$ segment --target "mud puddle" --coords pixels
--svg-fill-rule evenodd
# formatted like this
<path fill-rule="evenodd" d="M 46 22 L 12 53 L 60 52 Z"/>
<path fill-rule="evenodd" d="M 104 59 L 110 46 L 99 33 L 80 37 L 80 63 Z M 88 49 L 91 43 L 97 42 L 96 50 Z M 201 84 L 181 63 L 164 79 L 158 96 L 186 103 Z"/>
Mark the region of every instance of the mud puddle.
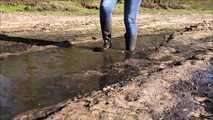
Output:
<path fill-rule="evenodd" d="M 111 64 L 124 61 L 130 57 L 123 53 L 124 46 L 124 42 L 123 38 L 115 38 L 113 45 L 113 49 L 106 52 L 94 52 L 94 47 L 101 46 L 101 42 L 77 45 L 69 48 L 53 48 L 38 52 L 29 53 L 18 56 L 13 56 L 6 58 L 0 60 L 0 108 L 1 106 L 0 113 L 1 119 L 8 119 L 19 113 L 29 110 L 43 107 L 55 104 L 65 100 L 91 91 L 96 90 L 103 88 L 107 81 L 103 81 L 103 72 L 106 69 L 112 69 L 108 67 Z M 138 41 L 138 49 L 143 50 L 138 56 L 138 54 L 133 56 L 141 59 L 145 59 L 147 54 L 152 50 L 161 45 L 165 40 L 165 33 L 160 35 L 148 35 L 140 37 Z M 16 44 L 22 44 L 21 42 Z M 12 45 L 13 48 L 16 45 Z M 18 50 L 21 47 L 17 47 Z M 114 77 L 113 75 L 109 77 Z"/>

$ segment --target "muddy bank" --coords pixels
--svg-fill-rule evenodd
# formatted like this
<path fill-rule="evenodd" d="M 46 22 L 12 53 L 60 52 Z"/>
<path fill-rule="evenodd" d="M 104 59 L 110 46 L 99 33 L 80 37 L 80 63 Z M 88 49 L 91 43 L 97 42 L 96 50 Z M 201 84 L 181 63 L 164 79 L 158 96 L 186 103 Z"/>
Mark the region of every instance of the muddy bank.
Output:
<path fill-rule="evenodd" d="M 176 120 L 185 119 L 207 119 L 211 120 L 213 118 L 212 111 L 213 104 L 212 100 L 213 80 L 213 68 L 212 64 L 213 56 L 213 35 L 212 22 L 201 22 L 201 23 L 188 26 L 183 28 L 183 31 L 173 33 L 167 36 L 166 41 L 150 48 L 150 52 L 143 52 L 144 48 L 138 48 L 136 54 L 132 55 L 127 54 L 125 60 L 109 65 L 99 74 L 102 79 L 100 79 L 101 89 L 85 95 L 76 97 L 60 104 L 42 109 L 30 111 L 17 116 L 15 119 L 19 120 L 36 119 L 49 119 L 53 120 L 64 119 L 111 119 L 137 119 L 141 120 L 172 119 Z"/>

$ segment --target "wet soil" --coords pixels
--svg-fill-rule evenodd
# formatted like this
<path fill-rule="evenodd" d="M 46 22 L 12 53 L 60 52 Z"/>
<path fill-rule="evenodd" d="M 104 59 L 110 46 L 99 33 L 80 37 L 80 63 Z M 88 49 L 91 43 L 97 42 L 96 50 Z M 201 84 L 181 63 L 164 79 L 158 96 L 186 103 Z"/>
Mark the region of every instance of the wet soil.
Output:
<path fill-rule="evenodd" d="M 5 92 L 1 92 L 1 116 L 3 119 L 10 118 L 21 112 L 32 109 L 34 110 L 23 113 L 13 118 L 18 120 L 39 119 L 123 119 L 137 119 L 141 120 L 156 119 L 172 119 L 176 120 L 185 119 L 212 119 L 212 78 L 213 38 L 212 29 L 213 23 L 209 19 L 200 21 L 200 23 L 187 26 L 185 23 L 177 25 L 179 32 L 169 32 L 165 34 L 159 33 L 160 28 L 152 34 L 139 36 L 139 39 L 136 53 L 132 54 L 123 51 L 124 41 L 123 37 L 114 38 L 113 49 L 105 52 L 95 52 L 94 48 L 103 44 L 100 42 L 81 44 L 73 44 L 72 40 L 61 39 L 55 38 L 59 33 L 42 35 L 40 32 L 32 34 L 30 31 L 8 33 L 4 31 L 4 35 L 2 35 L 3 42 L 1 46 L 5 46 L 0 53 L 10 53 L 10 55 L 3 55 L 0 60 L 1 65 L 0 88 Z M 39 44 L 40 39 L 46 41 L 44 45 Z M 100 39 L 95 36 L 94 41 Z M 163 24 L 168 26 L 173 23 L 170 20 L 171 24 Z M 69 33 L 61 35 L 70 36 Z M 155 27 L 159 25 L 156 21 Z M 19 39 L 19 41 L 10 41 L 13 40 Z M 44 107 L 43 109 L 33 109 Z M 198 21 L 205 18 L 199 18 Z"/>

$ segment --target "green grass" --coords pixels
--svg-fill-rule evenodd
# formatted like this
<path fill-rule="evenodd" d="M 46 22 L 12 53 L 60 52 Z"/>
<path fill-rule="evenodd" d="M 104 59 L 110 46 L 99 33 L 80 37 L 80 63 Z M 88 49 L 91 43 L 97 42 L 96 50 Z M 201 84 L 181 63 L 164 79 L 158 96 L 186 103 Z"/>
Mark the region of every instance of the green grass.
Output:
<path fill-rule="evenodd" d="M 20 4 L 7 4 L 0 2 L 0 11 L 3 12 L 35 12 L 43 14 L 51 13 L 52 14 L 56 13 L 57 14 L 61 13 L 62 14 L 93 14 L 97 14 L 98 12 L 98 10 L 93 9 L 89 9 L 82 7 L 78 4 L 74 3 L 70 1 L 65 2 L 63 1 L 52 1 L 48 2 L 43 2 L 37 5 L 32 6 L 28 5 Z"/>
<path fill-rule="evenodd" d="M 86 14 L 98 14 L 100 12 L 97 10 L 93 9 L 89 9 L 81 7 L 77 6 L 79 7 L 76 7 L 76 12 L 74 13 L 79 14 L 83 14 L 81 15 Z"/>
<path fill-rule="evenodd" d="M 0 11 L 3 12 L 14 12 L 21 11 L 25 11 L 25 8 L 28 6 L 21 4 L 7 5 L 8 4 L 0 3 Z"/>
<path fill-rule="evenodd" d="M 93 9 L 88 9 L 83 7 L 77 2 L 70 1 L 49 0 L 48 1 L 39 3 L 39 4 L 32 6 L 21 4 L 7 4 L 0 2 L 0 11 L 3 12 L 27 12 L 37 12 L 43 14 L 49 14 L 47 13 L 56 14 L 67 14 L 65 15 L 74 14 L 81 15 L 94 14 L 98 14 L 99 12 L 99 10 Z M 206 3 L 204 4 L 202 0 L 188 0 L 184 2 L 192 7 L 185 9 L 164 9 L 150 8 L 146 8 L 142 7 L 141 10 L 142 13 L 181 13 L 185 14 L 198 13 L 208 13 L 213 14 L 213 0 L 212 1 L 212 5 L 210 0 L 210 3 Z M 124 4 L 118 4 L 113 12 L 118 14 L 123 13 L 124 6 L 122 5 Z"/>

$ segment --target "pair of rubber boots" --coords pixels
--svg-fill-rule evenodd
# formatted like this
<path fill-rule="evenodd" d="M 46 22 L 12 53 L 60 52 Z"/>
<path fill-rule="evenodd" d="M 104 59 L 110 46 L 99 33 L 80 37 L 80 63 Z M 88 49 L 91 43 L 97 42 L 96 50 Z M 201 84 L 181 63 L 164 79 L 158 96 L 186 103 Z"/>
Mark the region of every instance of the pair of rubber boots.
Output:
<path fill-rule="evenodd" d="M 136 39 L 128 39 L 125 35 L 126 40 L 125 38 L 125 42 L 126 50 L 132 52 L 135 50 L 136 44 Z M 105 50 L 106 50 L 110 48 L 112 48 L 112 39 L 110 38 L 106 40 L 104 40 L 104 47 L 103 45 L 104 49 Z"/>

